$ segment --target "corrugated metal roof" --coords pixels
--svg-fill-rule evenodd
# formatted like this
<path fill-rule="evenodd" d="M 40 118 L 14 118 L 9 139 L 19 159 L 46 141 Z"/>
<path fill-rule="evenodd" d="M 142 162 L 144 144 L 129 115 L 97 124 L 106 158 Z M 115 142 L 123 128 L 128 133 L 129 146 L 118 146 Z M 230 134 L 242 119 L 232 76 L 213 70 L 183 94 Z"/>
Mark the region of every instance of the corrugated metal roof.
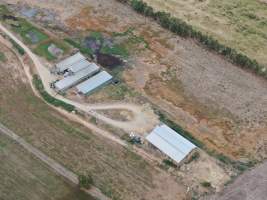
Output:
<path fill-rule="evenodd" d="M 104 84 L 112 79 L 112 76 L 108 73 L 105 71 L 103 71 L 98 74 L 92 77 L 86 81 L 78 85 L 77 86 L 78 91 L 84 94 L 86 94 L 90 92 Z"/>
<path fill-rule="evenodd" d="M 73 75 L 68 76 L 61 80 L 55 83 L 55 86 L 56 90 L 61 91 L 65 90 L 77 84 L 84 79 L 85 79 L 91 76 L 97 72 L 98 72 L 100 68 L 96 65 L 90 65 L 90 66 L 80 71 Z"/>
<path fill-rule="evenodd" d="M 76 73 L 82 70 L 87 67 L 92 67 L 90 66 L 95 67 L 99 67 L 94 63 L 92 63 L 86 60 L 81 60 L 77 62 L 70 66 L 69 69 L 71 72 Z M 91 66 L 94 65 L 96 66 Z"/>
<path fill-rule="evenodd" d="M 147 140 L 160 150 L 178 163 L 184 159 L 196 146 L 176 132 L 164 124 L 163 124 L 154 128 L 154 129 L 146 138 Z"/>
<path fill-rule="evenodd" d="M 62 61 L 57 64 L 56 63 L 56 68 L 58 72 L 62 72 L 69 68 L 72 65 L 82 60 L 83 60 L 87 59 L 79 52 L 75 54 L 74 55 L 69 57 L 66 59 Z"/>

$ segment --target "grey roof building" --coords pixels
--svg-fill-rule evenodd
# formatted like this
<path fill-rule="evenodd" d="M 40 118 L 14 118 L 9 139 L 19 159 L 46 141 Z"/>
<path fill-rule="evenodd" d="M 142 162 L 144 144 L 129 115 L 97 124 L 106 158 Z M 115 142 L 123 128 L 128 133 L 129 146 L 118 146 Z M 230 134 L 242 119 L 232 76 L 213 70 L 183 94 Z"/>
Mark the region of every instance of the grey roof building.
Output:
<path fill-rule="evenodd" d="M 154 129 L 146 138 L 148 141 L 160 150 L 165 154 L 178 163 L 182 161 L 188 154 L 196 148 L 196 146 L 192 143 L 170 128 L 167 125 L 163 124 L 156 127 Z"/>
<path fill-rule="evenodd" d="M 70 67 L 76 63 L 87 59 L 79 52 L 75 54 L 58 63 L 57 65 L 56 63 L 56 72 L 58 73 L 62 73 Z"/>
<path fill-rule="evenodd" d="M 59 81 L 54 84 L 55 88 L 56 91 L 61 92 L 66 90 L 83 81 L 89 77 L 99 72 L 100 68 L 96 65 L 91 65 L 79 71 L 73 75 L 68 76 L 63 79 Z"/>
<path fill-rule="evenodd" d="M 106 71 L 102 71 L 89 79 L 78 85 L 76 87 L 79 93 L 86 94 L 93 92 L 96 89 L 103 85 L 108 83 L 112 80 L 112 76 L 108 73 Z"/>

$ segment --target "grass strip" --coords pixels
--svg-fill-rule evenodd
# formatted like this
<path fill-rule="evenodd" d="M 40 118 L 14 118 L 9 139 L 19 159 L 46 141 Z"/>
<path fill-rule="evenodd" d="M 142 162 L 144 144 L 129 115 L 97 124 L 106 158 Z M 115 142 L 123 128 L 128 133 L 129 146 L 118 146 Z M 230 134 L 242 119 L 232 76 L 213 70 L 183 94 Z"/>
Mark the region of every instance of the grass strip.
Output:
<path fill-rule="evenodd" d="M 69 112 L 71 112 L 75 110 L 75 107 L 72 105 L 66 103 L 53 97 L 45 91 L 43 84 L 41 80 L 38 76 L 39 75 L 34 75 L 33 78 L 33 83 L 35 87 L 46 102 L 53 105 L 57 107 L 60 107 L 64 109 Z"/>

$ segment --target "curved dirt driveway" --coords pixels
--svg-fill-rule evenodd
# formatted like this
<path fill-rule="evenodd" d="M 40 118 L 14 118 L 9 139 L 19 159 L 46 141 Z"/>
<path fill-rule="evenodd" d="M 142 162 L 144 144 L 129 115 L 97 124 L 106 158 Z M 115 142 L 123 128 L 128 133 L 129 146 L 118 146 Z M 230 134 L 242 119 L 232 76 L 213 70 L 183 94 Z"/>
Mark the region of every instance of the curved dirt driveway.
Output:
<path fill-rule="evenodd" d="M 0 29 L 12 39 L 25 50 L 25 51 L 32 60 L 34 64 L 43 83 L 45 90 L 52 96 L 56 96 L 56 98 L 61 100 L 76 107 L 76 108 L 81 110 L 103 121 L 108 124 L 124 130 L 127 132 L 131 132 L 144 133 L 149 131 L 158 123 L 158 119 L 152 110 L 146 109 L 139 106 L 128 104 L 119 104 L 121 103 L 113 104 L 105 104 L 101 105 L 99 104 L 95 105 L 89 104 L 82 104 L 68 99 L 62 96 L 57 94 L 54 90 L 50 88 L 50 84 L 53 80 L 51 75 L 48 69 L 43 65 L 35 54 L 33 54 L 31 50 L 23 43 L 12 33 L 1 24 L 0 25 Z M 122 109 L 131 111 L 134 115 L 133 120 L 124 122 L 125 121 L 119 121 L 111 119 L 94 111 L 95 110 L 111 110 L 113 109 Z"/>

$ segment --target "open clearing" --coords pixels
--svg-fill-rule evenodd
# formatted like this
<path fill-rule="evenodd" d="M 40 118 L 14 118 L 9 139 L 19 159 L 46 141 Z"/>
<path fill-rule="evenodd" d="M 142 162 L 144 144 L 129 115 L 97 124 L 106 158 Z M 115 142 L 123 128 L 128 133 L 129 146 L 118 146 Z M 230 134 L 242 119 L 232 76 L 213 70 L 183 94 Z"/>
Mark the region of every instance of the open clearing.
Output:
<path fill-rule="evenodd" d="M 40 161 L 34 157 L 21 147 L 15 143 L 5 136 L 0 132 L 0 157 L 1 161 L 0 170 L 0 179 L 1 183 L 0 188 L 0 199 L 7 200 L 29 200 L 27 199 L 36 200 L 55 200 L 59 199 L 70 200 L 93 200 L 93 198 L 84 193 L 74 186 L 70 184 L 65 182 L 62 178 L 56 175 L 45 165 Z"/>
<path fill-rule="evenodd" d="M 56 14 L 58 20 L 48 22 L 57 27 L 66 26 L 65 33 L 59 32 L 65 37 L 82 38 L 93 31 L 97 35 L 104 33 L 116 41 L 122 39 L 128 55 L 126 67 L 120 71 L 123 84 L 117 88 L 110 86 L 104 90 L 89 97 L 79 99 L 89 103 L 114 101 L 118 105 L 132 103 L 133 97 L 141 102 L 150 103 L 156 108 L 166 112 L 168 116 L 188 130 L 211 150 L 215 150 L 236 159 L 244 161 L 251 159 L 263 160 L 267 155 L 267 86 L 266 81 L 227 62 L 219 56 L 207 51 L 190 40 L 185 40 L 178 37 L 161 28 L 155 23 L 137 14 L 127 7 L 115 1 L 96 0 L 64 1 L 64 6 L 60 0 L 43 2 L 26 0 L 26 2 L 41 9 L 49 9 Z M 86 129 L 63 119 L 60 115 L 38 101 L 31 93 L 28 85 L 20 82 L 26 82 L 22 72 L 14 67 L 17 72 L 12 74 L 9 70 L 3 70 L 2 91 L 6 95 L 0 98 L 0 119 L 7 125 L 15 130 L 22 127 L 23 123 L 27 123 L 26 131 L 21 133 L 23 137 L 77 173 L 84 172 L 93 174 L 97 185 L 104 193 L 119 199 L 127 197 L 133 199 L 140 197 L 162 199 L 184 198 L 179 194 L 185 194 L 185 189 L 182 185 L 189 185 L 193 182 L 208 181 L 221 187 L 229 178 L 225 171 L 217 165 L 216 161 L 209 163 L 210 159 L 203 156 L 196 165 L 187 165 L 178 172 L 178 183 L 166 178 L 166 174 L 156 170 L 149 164 L 139 157 L 125 149 L 103 139 L 94 136 Z M 120 127 L 125 123 L 119 123 L 105 119 L 110 124 Z M 103 103 L 99 108 L 99 112 L 94 113 L 97 118 L 102 111 Z M 198 175 L 199 169 L 204 173 L 209 177 Z M 113 118 L 117 113 L 104 113 Z M 116 40 L 114 35 L 124 35 Z M 21 105 L 14 110 L 14 104 Z M 18 3 L 15 9 L 21 9 Z M 139 42 L 133 45 L 132 40 Z M 162 180 L 168 182 L 161 185 Z M 181 183 L 180 177 L 186 182 Z M 10 0 L 9 3 L 18 2 Z M 182 171 L 187 171 L 186 176 Z M 170 196 L 164 196 L 167 192 Z"/>
<path fill-rule="evenodd" d="M 244 53 L 250 57 L 255 59 L 266 66 L 267 66 L 267 60 L 266 56 L 267 52 L 267 6 L 266 1 L 254 0 L 234 0 L 236 1 L 228 0 L 202 0 L 204 1 L 194 0 L 185 1 L 181 0 L 143 0 L 146 2 L 157 10 L 163 10 L 169 12 L 173 15 L 186 21 L 190 24 L 212 35 L 216 38 L 229 46 L 233 47 Z"/>
<path fill-rule="evenodd" d="M 8 65 L 1 64 L 0 94 L 6 94 L 0 96 L 0 121 L 5 125 L 46 154 L 77 174 L 84 173 L 92 174 L 96 186 L 105 194 L 115 199 L 140 199 L 144 197 L 147 199 L 183 199 L 185 194 L 185 189 L 182 183 L 178 183 L 166 173 L 158 170 L 141 158 L 128 150 L 104 138 L 95 136 L 91 131 L 78 124 L 70 122 L 57 112 L 52 109 L 44 103 L 38 98 L 34 96 L 26 80 L 25 74 L 16 57 L 5 49 Z"/>
<path fill-rule="evenodd" d="M 267 156 L 266 147 L 267 140 L 266 136 L 267 124 L 267 87 L 266 80 L 262 79 L 231 64 L 220 57 L 207 51 L 190 40 L 185 40 L 178 37 L 161 28 L 155 23 L 137 14 L 127 7 L 115 1 L 87 1 L 83 0 L 76 9 L 72 9 L 72 13 L 79 13 L 71 17 L 62 14 L 62 18 L 72 33 L 78 35 L 77 30 L 84 32 L 89 29 L 110 34 L 114 32 L 123 32 L 133 26 L 135 34 L 143 38 L 149 45 L 148 49 L 135 48 L 130 51 L 131 55 L 128 61 L 127 68 L 122 75 L 127 84 L 142 94 L 158 107 L 165 111 L 179 124 L 188 130 L 208 147 L 235 158 L 257 159 L 261 160 Z M 67 7 L 72 2 L 65 2 Z M 46 7 L 53 7 L 49 3 Z M 53 2 L 54 6 L 59 2 Z"/>
<path fill-rule="evenodd" d="M 206 197 L 202 200 L 252 200 L 250 199 L 257 200 L 264 200 L 266 199 L 267 191 L 267 162 L 265 161 L 264 163 L 258 166 L 251 170 L 246 172 L 236 179 L 233 183 L 226 187 L 226 189 L 219 195 L 214 196 L 210 197 Z"/>

